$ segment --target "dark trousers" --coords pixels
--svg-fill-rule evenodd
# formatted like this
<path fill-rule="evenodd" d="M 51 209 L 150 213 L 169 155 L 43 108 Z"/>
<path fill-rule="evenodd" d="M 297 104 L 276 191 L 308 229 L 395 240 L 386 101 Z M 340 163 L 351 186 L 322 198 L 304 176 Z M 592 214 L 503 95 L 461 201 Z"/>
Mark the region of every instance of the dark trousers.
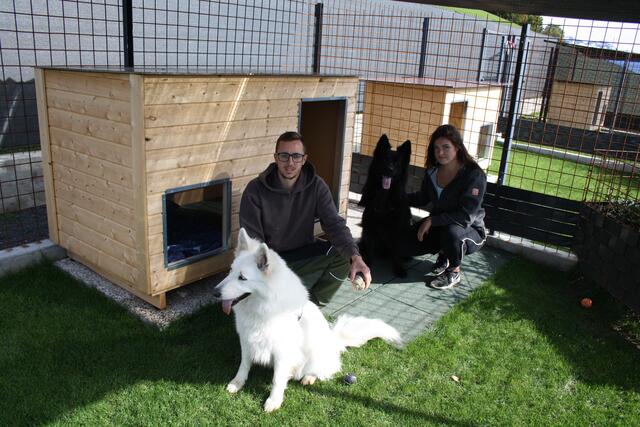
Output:
<path fill-rule="evenodd" d="M 417 232 L 420 222 L 412 227 L 412 235 L 409 239 L 409 256 L 428 254 L 443 253 L 449 261 L 449 268 L 455 268 L 461 265 L 464 255 L 473 253 L 478 251 L 485 243 L 486 235 L 484 230 L 478 230 L 472 227 L 465 228 L 456 224 L 435 227 L 431 227 L 428 233 L 421 242 L 417 240 Z"/>
<path fill-rule="evenodd" d="M 281 255 L 288 265 L 299 277 L 305 286 L 309 291 L 311 301 L 320 306 L 326 305 L 337 291 L 345 279 L 348 279 L 350 268 L 348 260 L 342 256 L 327 242 L 318 242 L 309 246 L 286 252 Z"/>

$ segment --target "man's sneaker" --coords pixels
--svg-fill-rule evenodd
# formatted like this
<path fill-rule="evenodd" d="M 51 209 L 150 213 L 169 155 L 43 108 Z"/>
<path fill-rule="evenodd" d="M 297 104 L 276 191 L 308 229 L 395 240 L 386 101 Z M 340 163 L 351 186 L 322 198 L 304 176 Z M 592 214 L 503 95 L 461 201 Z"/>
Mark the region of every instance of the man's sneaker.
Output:
<path fill-rule="evenodd" d="M 443 273 L 445 272 L 449 265 L 449 262 L 447 258 L 444 254 L 440 253 L 435 263 L 432 267 L 431 272 L 432 275 L 439 276 Z"/>
<path fill-rule="evenodd" d="M 449 289 L 453 287 L 461 281 L 461 275 L 460 271 L 455 271 L 450 269 L 446 269 L 445 272 L 431 281 L 430 286 L 436 289 L 444 290 Z"/>

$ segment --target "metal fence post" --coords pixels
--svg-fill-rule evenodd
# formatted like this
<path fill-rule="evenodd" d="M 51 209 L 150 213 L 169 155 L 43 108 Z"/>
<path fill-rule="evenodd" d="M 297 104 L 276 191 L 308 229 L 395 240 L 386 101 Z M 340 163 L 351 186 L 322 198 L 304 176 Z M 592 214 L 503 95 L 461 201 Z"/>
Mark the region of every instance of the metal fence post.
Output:
<path fill-rule="evenodd" d="M 487 27 L 483 28 L 482 37 L 479 55 L 479 60 L 477 76 L 477 81 L 480 82 L 482 81 L 482 74 L 483 58 L 484 54 L 485 42 L 487 34 Z"/>
<path fill-rule="evenodd" d="M 323 10 L 323 3 L 317 3 L 315 6 L 315 24 L 314 39 L 313 60 L 312 71 L 316 74 L 320 74 L 321 56 L 322 32 Z"/>
<path fill-rule="evenodd" d="M 523 78 L 525 71 L 525 65 L 527 54 L 527 37 L 529 24 L 524 24 L 522 28 L 514 78 L 511 94 L 510 106 L 508 115 L 508 119 L 497 181 L 497 185 L 503 185 L 508 165 L 510 154 L 510 146 L 513 138 L 518 111 L 519 111 Z"/>
<path fill-rule="evenodd" d="M 132 6 L 132 0 L 123 0 L 122 6 L 123 24 L 124 65 L 126 67 L 134 67 L 133 44 L 133 36 L 132 29 L 133 31 Z"/>
<path fill-rule="evenodd" d="M 426 61 L 426 54 L 428 34 L 429 18 L 424 18 L 423 22 L 422 35 L 421 48 L 419 66 L 418 73 L 418 77 L 424 77 L 424 69 Z"/>
<path fill-rule="evenodd" d="M 553 88 L 553 81 L 555 77 L 557 65 L 559 54 L 559 47 L 555 45 L 551 50 L 547 71 L 543 93 L 542 106 L 539 117 L 539 121 L 546 121 L 548 113 L 551 96 Z"/>
<path fill-rule="evenodd" d="M 626 57 L 621 72 L 620 76 L 619 83 L 616 88 L 616 93 L 615 97 L 614 110 L 610 128 L 613 131 L 616 127 L 616 121 L 620 112 L 621 107 L 621 103 L 623 96 L 623 88 L 626 82 L 630 59 L 632 54 L 633 53 L 629 52 Z"/>

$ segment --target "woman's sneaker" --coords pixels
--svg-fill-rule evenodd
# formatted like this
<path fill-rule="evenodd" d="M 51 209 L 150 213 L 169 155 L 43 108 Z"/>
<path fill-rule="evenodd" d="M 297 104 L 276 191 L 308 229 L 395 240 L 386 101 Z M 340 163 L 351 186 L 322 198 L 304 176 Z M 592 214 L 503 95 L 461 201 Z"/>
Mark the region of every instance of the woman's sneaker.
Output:
<path fill-rule="evenodd" d="M 458 284 L 461 280 L 461 275 L 460 271 L 455 271 L 450 269 L 446 269 L 443 274 L 440 275 L 430 282 L 430 286 L 436 289 L 444 290 L 449 289 L 453 287 Z"/>
<path fill-rule="evenodd" d="M 440 253 L 435 263 L 432 267 L 431 272 L 432 275 L 439 276 L 443 273 L 445 272 L 449 265 L 449 262 L 447 258 L 444 254 Z"/>

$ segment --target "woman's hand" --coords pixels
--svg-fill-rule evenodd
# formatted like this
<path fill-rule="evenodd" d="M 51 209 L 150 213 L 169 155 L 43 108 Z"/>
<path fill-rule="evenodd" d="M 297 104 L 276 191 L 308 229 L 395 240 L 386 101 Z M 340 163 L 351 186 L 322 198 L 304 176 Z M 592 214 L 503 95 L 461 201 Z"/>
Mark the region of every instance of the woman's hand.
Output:
<path fill-rule="evenodd" d="M 427 235 L 431 227 L 431 218 L 427 217 L 421 224 L 418 230 L 417 237 L 417 238 L 421 243 L 423 240 L 425 235 Z"/>

